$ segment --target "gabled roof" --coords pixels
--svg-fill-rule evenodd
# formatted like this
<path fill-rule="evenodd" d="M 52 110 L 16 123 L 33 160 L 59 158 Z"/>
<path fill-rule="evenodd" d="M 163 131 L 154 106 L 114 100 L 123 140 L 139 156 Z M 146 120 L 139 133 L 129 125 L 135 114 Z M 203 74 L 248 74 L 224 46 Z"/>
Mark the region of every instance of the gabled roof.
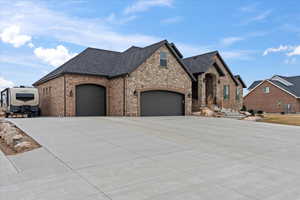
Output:
<path fill-rule="evenodd" d="M 92 48 L 88 48 L 73 58 L 68 61 L 58 68 L 54 70 L 33 84 L 37 85 L 57 77 L 64 74 L 81 74 L 103 76 L 110 78 L 125 75 L 132 72 L 138 67 L 158 49 L 162 46 L 166 45 L 184 69 L 188 74 L 193 81 L 194 77 L 187 67 L 183 64 L 181 59 L 171 46 L 167 40 L 164 40 L 157 43 L 147 46 L 143 48 L 133 46 L 123 52 L 110 51 L 106 50 Z"/>
<path fill-rule="evenodd" d="M 246 84 L 244 82 L 240 76 L 241 75 L 235 75 L 234 77 L 242 84 L 243 88 L 247 88 Z"/>
<path fill-rule="evenodd" d="M 193 74 L 199 73 L 203 73 L 207 71 L 214 63 L 215 61 L 213 57 L 219 52 L 216 51 L 212 51 L 214 52 L 211 52 L 199 55 L 186 58 L 183 59 L 184 64 L 188 67 Z"/>
<path fill-rule="evenodd" d="M 216 62 L 215 57 L 217 56 L 224 66 L 235 83 L 238 85 L 238 83 L 236 79 L 225 62 L 222 58 L 218 51 L 214 51 L 212 52 L 211 52 L 199 55 L 186 58 L 183 59 L 184 64 L 186 65 L 193 74 L 198 74 L 205 73 L 208 69 L 216 64 Z"/>
<path fill-rule="evenodd" d="M 251 91 L 249 93 L 255 89 L 259 85 L 265 81 L 267 81 L 273 84 L 279 88 L 283 90 L 297 98 L 300 98 L 300 76 L 291 76 L 289 77 L 285 76 L 281 76 L 275 75 L 277 76 L 274 76 L 270 79 L 256 81 L 252 83 L 253 84 L 247 89 Z M 282 78 L 284 81 L 282 81 L 281 81 L 273 77 L 278 77 Z M 287 81 L 288 84 L 287 85 L 285 81 Z"/>
<path fill-rule="evenodd" d="M 254 81 L 249 87 L 248 90 L 251 90 L 261 83 L 263 80 L 256 80 L 258 81 Z"/>

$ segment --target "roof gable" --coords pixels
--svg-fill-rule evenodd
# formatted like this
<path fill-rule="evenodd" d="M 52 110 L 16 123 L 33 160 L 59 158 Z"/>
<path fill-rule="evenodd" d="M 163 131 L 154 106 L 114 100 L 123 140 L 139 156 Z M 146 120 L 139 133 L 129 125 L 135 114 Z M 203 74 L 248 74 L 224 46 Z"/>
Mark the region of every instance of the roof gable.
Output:
<path fill-rule="evenodd" d="M 234 77 L 239 81 L 243 88 L 247 88 L 246 84 L 244 82 L 240 76 L 241 75 L 235 75 Z"/>
<path fill-rule="evenodd" d="M 166 39 L 157 43 L 147 46 L 143 48 L 133 46 L 123 52 L 110 51 L 106 50 L 92 48 L 88 48 L 79 54 L 45 76 L 33 84 L 37 85 L 57 77 L 64 74 L 71 73 L 91 75 L 104 76 L 112 78 L 124 75 L 132 72 L 138 67 L 158 49 L 165 44 L 170 50 L 184 69 L 188 74 L 191 79 L 194 80 L 194 78 L 192 74 L 186 66 L 182 62 L 174 50 L 170 45 Z"/>
<path fill-rule="evenodd" d="M 300 76 L 296 76 L 288 77 L 281 76 L 276 75 L 276 76 L 273 76 L 271 79 L 267 79 L 263 81 L 262 80 L 258 81 L 254 81 L 248 89 L 249 90 L 250 90 L 248 94 L 254 90 L 260 85 L 264 82 L 267 81 L 280 89 L 290 94 L 296 98 L 300 98 Z M 277 77 L 281 78 L 281 79 L 278 79 Z"/>
<path fill-rule="evenodd" d="M 214 65 L 216 62 L 216 57 L 218 58 L 236 85 L 238 85 L 238 83 L 234 76 L 225 62 L 222 58 L 218 51 L 214 51 L 212 52 L 211 52 L 183 59 L 184 64 L 186 65 L 193 74 L 197 74 L 204 73 L 211 67 L 214 67 Z"/>
<path fill-rule="evenodd" d="M 193 74 L 203 73 L 207 71 L 209 67 L 210 67 L 214 64 L 214 60 L 213 56 L 215 56 L 217 52 L 218 51 L 213 51 L 215 52 L 211 52 L 199 55 L 186 58 L 183 59 L 183 62 L 189 69 Z"/>

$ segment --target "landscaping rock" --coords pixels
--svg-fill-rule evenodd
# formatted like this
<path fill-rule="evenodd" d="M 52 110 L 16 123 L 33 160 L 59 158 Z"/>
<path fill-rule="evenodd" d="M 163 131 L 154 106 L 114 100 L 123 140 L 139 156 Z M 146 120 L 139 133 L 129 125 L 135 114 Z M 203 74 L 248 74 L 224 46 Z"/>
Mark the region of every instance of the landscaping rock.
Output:
<path fill-rule="evenodd" d="M 40 145 L 20 129 L 10 122 L 3 120 L 0 119 L 0 147 L 5 154 L 8 155 L 12 155 L 23 152 L 32 150 L 40 147 Z"/>
<path fill-rule="evenodd" d="M 24 138 L 23 137 L 21 134 L 19 134 L 15 135 L 13 138 L 12 137 L 13 141 L 18 141 Z"/>
<path fill-rule="evenodd" d="M 257 121 L 262 119 L 262 117 L 258 116 L 249 116 L 243 119 L 244 120 L 253 121 Z"/>
<path fill-rule="evenodd" d="M 206 107 L 204 108 L 202 108 L 201 111 L 200 110 L 202 116 L 211 117 L 215 116 L 215 112 L 210 109 Z"/>
<path fill-rule="evenodd" d="M 19 143 L 14 146 L 15 150 L 19 152 L 22 151 L 26 150 L 31 148 L 32 144 L 32 143 L 28 141 L 24 141 L 20 143 Z"/>

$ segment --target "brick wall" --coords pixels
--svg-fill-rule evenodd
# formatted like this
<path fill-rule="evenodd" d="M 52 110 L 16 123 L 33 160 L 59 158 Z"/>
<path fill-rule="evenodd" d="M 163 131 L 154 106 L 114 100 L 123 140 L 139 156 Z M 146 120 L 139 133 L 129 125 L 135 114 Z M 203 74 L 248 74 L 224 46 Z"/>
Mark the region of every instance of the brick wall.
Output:
<path fill-rule="evenodd" d="M 111 116 L 123 116 L 124 114 L 124 100 L 124 77 L 118 77 L 120 78 L 111 79 L 109 82 L 109 112 Z"/>
<path fill-rule="evenodd" d="M 294 112 L 300 112 L 300 101 L 296 99 L 296 98 L 280 89 L 272 84 L 266 81 L 263 83 L 246 96 L 244 98 L 244 103 L 248 110 L 250 109 L 257 110 L 255 111 L 261 110 L 267 112 L 276 113 L 281 112 L 285 112 L 285 107 L 283 107 L 287 104 L 291 104 L 293 113 Z M 269 87 L 271 92 L 267 94 L 263 92 L 263 88 L 266 88 L 264 87 Z"/>
<path fill-rule="evenodd" d="M 76 87 L 77 85 L 88 84 L 93 84 L 100 85 L 106 88 L 107 94 L 108 92 L 109 80 L 105 77 L 96 76 L 84 75 L 71 74 L 67 74 L 66 76 L 65 74 L 66 80 L 66 116 L 75 116 L 76 114 Z M 109 98 L 108 100 L 109 95 L 107 95 L 106 106 L 107 115 L 109 115 Z"/>
<path fill-rule="evenodd" d="M 190 116 L 192 105 L 192 98 L 187 96 L 191 93 L 191 85 L 192 83 L 190 78 L 176 59 L 166 46 L 164 46 L 159 49 L 140 66 L 126 78 L 126 109 L 126 115 L 131 116 L 140 116 L 140 92 L 148 90 L 169 90 L 179 92 L 185 94 L 185 114 Z M 160 51 L 163 51 L 167 53 L 167 57 L 168 67 L 160 67 Z M 137 91 L 137 95 L 134 95 L 134 91 Z"/>
<path fill-rule="evenodd" d="M 37 86 L 39 93 L 40 102 L 41 114 L 44 116 L 64 116 L 64 77 L 62 76 L 57 78 L 56 78 L 49 81 L 38 86 Z"/>

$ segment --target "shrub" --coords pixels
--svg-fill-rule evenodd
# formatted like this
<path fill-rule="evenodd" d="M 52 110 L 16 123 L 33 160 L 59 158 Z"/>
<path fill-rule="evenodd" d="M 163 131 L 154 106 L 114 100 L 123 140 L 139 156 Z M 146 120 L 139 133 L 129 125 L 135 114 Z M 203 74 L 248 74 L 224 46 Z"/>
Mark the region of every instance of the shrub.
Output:
<path fill-rule="evenodd" d="M 257 114 L 261 114 L 265 113 L 261 110 L 257 111 Z"/>
<path fill-rule="evenodd" d="M 241 109 L 241 111 L 247 111 L 247 109 L 245 105 L 243 105 Z"/>
<path fill-rule="evenodd" d="M 249 112 L 249 113 L 254 116 L 255 114 L 254 110 L 252 109 L 251 109 L 247 111 Z"/>

